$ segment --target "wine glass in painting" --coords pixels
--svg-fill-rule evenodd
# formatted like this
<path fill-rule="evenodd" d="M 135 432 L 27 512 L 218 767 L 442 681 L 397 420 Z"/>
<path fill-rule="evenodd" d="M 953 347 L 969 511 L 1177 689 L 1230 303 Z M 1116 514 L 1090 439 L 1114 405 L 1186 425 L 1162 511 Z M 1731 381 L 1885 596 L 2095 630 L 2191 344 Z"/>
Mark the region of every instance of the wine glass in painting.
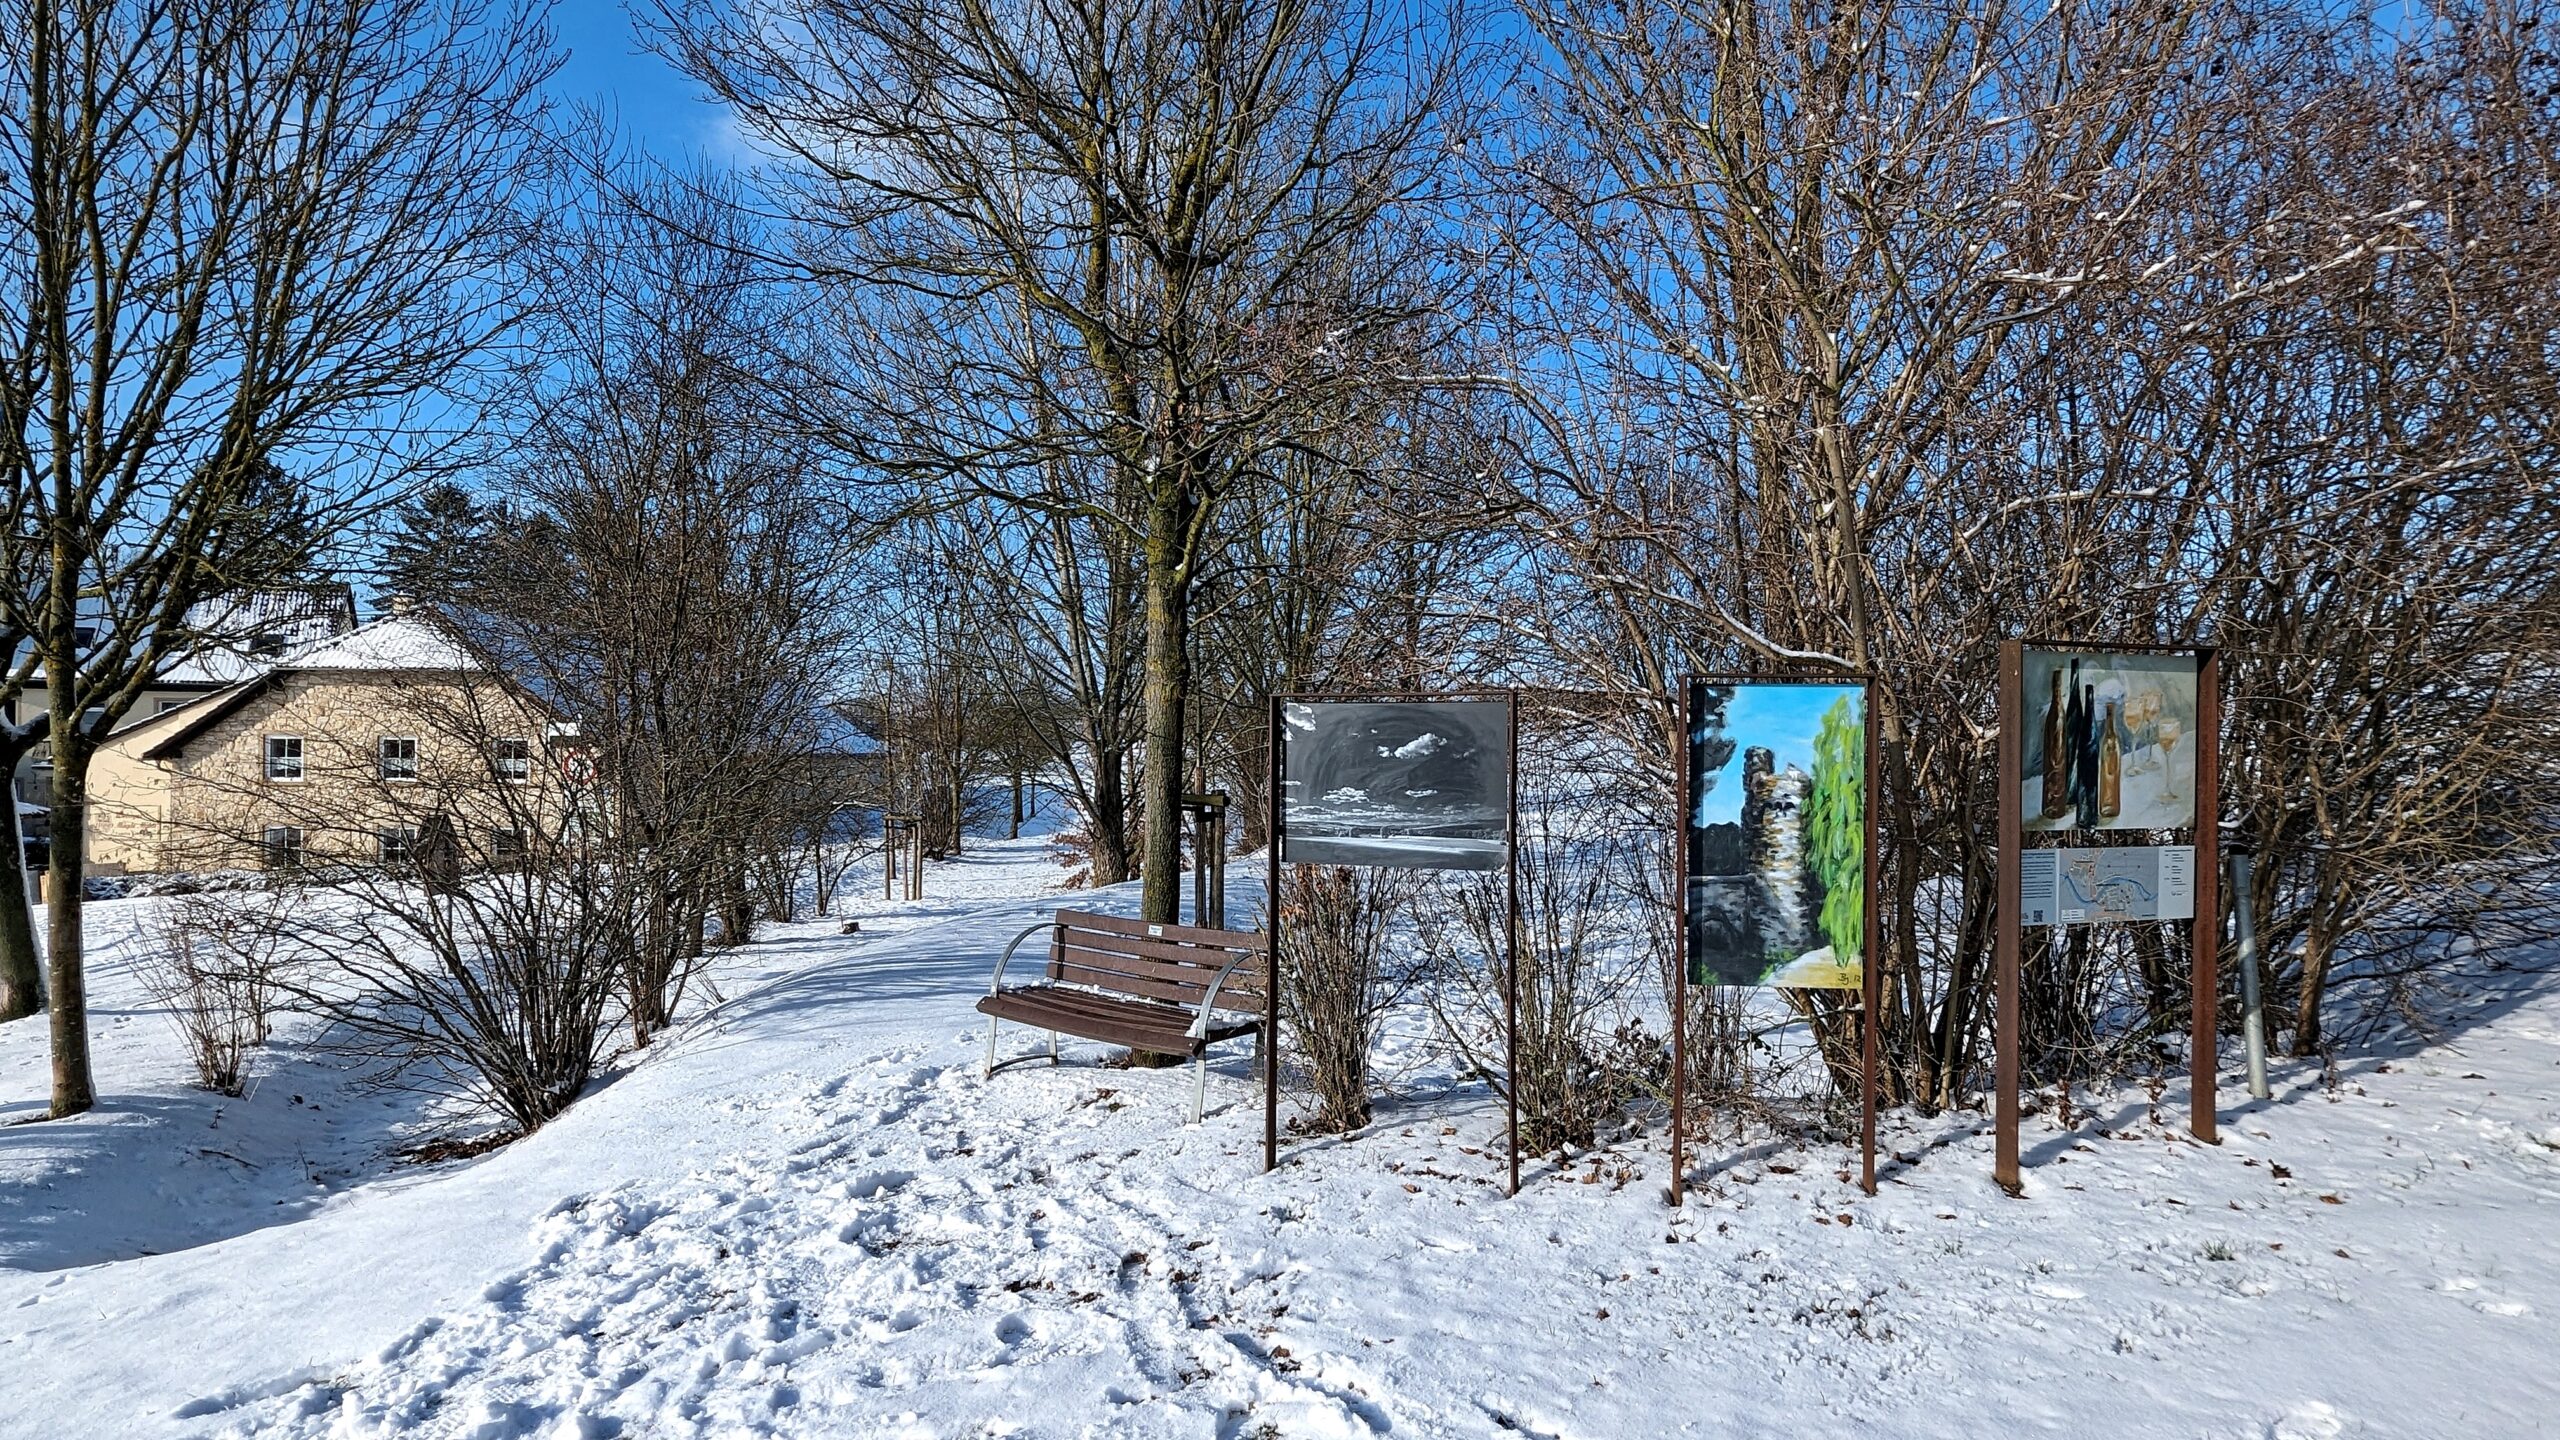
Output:
<path fill-rule="evenodd" d="M 2159 799 L 2165 804 L 2174 805 L 2184 798 L 2176 791 L 2172 754 L 2182 735 L 2182 726 L 2177 716 L 2164 710 L 2153 723 L 2160 755 L 2161 781 Z"/>
<path fill-rule="evenodd" d="M 2126 774 L 2146 774 L 2159 764 L 2156 726 L 2161 707 L 2157 690 L 2145 688 L 2134 691 L 2128 700 L 2122 713 L 2122 720 L 2128 731 L 2128 754 L 2134 762 L 2127 766 Z"/>

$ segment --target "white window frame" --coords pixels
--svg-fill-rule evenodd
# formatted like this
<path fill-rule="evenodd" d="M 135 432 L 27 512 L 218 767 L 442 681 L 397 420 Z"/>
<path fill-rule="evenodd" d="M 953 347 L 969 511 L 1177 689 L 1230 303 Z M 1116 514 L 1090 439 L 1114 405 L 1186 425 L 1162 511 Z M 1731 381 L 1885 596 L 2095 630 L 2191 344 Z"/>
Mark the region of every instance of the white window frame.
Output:
<path fill-rule="evenodd" d="M 376 830 L 379 863 L 387 866 L 414 864 L 419 836 L 416 826 L 383 826 Z"/>
<path fill-rule="evenodd" d="M 164 715 L 189 703 L 187 699 L 177 699 L 161 698 L 156 703 L 155 715 Z"/>
<path fill-rule="evenodd" d="M 304 863 L 305 837 L 302 827 L 293 825 L 267 826 L 264 831 L 262 849 L 265 864 L 268 869 L 296 869 Z"/>
<path fill-rule="evenodd" d="M 419 778 L 418 761 L 419 738 L 414 736 L 382 736 L 378 745 L 378 772 L 382 780 L 389 783 L 417 783 Z M 405 770 L 395 771 L 392 749 L 396 745 L 406 745 Z"/>
<path fill-rule="evenodd" d="M 493 766 L 499 779 L 509 783 L 523 783 L 530 780 L 532 765 L 532 741 L 526 737 L 502 737 L 493 742 Z M 511 747 L 515 753 L 509 754 Z"/>
<path fill-rule="evenodd" d="M 522 827 L 492 827 L 490 834 L 490 854 L 493 861 L 506 861 L 520 859 L 527 853 L 526 835 Z"/>
<path fill-rule="evenodd" d="M 300 783 L 305 780 L 307 772 L 303 736 L 291 734 L 269 734 L 264 737 L 264 776 L 268 781 L 282 783 Z M 280 744 L 290 744 L 290 757 L 279 753 Z M 280 767 L 289 758 L 291 771 L 287 774 Z"/>

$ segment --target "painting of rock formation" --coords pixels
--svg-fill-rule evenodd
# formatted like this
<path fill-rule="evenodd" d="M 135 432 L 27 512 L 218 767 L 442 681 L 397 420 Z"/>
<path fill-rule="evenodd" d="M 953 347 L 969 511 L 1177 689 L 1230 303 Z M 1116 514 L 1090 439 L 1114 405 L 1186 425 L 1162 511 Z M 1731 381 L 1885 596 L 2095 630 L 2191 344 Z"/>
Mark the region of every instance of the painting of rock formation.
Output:
<path fill-rule="evenodd" d="M 1866 786 L 1864 686 L 1803 683 L 1718 683 L 1693 682 L 1688 700 L 1685 844 L 1687 848 L 1686 943 L 1690 983 L 1851 989 L 1861 984 Z"/>
<path fill-rule="evenodd" d="M 1507 863 L 1511 783 L 1511 717 L 1507 701 L 1288 702 L 1283 704 L 1282 858 L 1289 862 L 1429 869 L 1496 871 Z"/>

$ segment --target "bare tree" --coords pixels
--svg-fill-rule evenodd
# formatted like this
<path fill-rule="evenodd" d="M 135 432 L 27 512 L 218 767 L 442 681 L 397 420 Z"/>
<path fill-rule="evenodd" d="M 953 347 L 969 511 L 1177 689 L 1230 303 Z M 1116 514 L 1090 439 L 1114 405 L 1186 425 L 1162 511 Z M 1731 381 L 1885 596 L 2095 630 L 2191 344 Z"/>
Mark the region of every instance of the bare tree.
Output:
<path fill-rule="evenodd" d="M 10 232 L 0 303 L 0 464 L 18 523 L 4 536 L 8 624 L 25 635 L 44 675 L 55 782 L 49 918 L 56 1116 L 92 1105 L 82 954 L 83 811 L 90 754 L 183 644 L 182 618 L 197 600 L 295 568 L 311 536 L 331 533 L 445 451 L 473 376 L 472 360 L 508 316 L 512 292 L 489 281 L 515 239 L 509 207 L 552 49 L 532 15 L 501 5 L 404 0 L 348 6 L 305 0 L 28 0 L 0 25 L 0 224 Z"/>
<path fill-rule="evenodd" d="M 641 181 L 578 220 L 552 257 L 543 327 L 550 364 L 511 413 L 519 423 L 512 451 L 488 478 L 513 518 L 457 601 L 471 608 L 472 633 L 501 670 L 524 681 L 579 725 L 611 804 L 613 843 L 656 884 L 628 979 L 634 1040 L 642 1044 L 670 1021 L 698 967 L 710 920 L 725 943 L 743 943 L 756 920 L 751 871 L 832 802 L 815 782 L 835 761 L 824 743 L 853 658 L 850 601 L 866 578 L 860 562 L 869 529 L 837 505 L 824 454 L 790 425 L 773 377 L 790 373 L 793 330 L 737 235 L 739 207 L 710 190 Z"/>
<path fill-rule="evenodd" d="M 1336 357 L 1428 308 L 1429 266 L 1407 264 L 1348 279 L 1338 263 L 1362 234 L 1427 193 L 1441 174 L 1431 149 L 1458 94 L 1454 13 L 1422 18 L 1363 0 L 1184 0 L 1008 7 L 915 0 L 798 0 L 752 14 L 674 0 L 661 6 L 660 42 L 785 161 L 790 202 L 810 242 L 801 260 L 843 298 L 856 363 L 837 398 L 846 443 L 932 506 L 975 498 L 1120 529 L 1142 562 L 1145 671 L 1142 833 L 1145 913 L 1164 920 L 1176 914 L 1194 591 L 1225 499 L 1300 431 L 1299 416 L 1340 387 L 1364 383 Z M 1109 503 L 1058 482 L 1096 468 Z"/>

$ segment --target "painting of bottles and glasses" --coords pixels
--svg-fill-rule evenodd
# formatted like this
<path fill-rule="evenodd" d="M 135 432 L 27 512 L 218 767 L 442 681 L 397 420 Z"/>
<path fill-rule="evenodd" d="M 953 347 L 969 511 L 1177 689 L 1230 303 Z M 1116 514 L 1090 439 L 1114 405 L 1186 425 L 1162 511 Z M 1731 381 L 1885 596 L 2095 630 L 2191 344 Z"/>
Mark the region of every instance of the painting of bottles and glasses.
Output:
<path fill-rule="evenodd" d="M 2199 659 L 2194 655 L 2028 649 L 2023 654 L 2022 789 L 2019 799 L 2026 831 L 2187 828 L 2195 822 Z"/>
<path fill-rule="evenodd" d="M 1507 863 L 1511 784 L 1511 714 L 1507 700 L 1475 701 L 1283 702 L 1282 859 L 1294 863 L 1499 872 Z"/>
<path fill-rule="evenodd" d="M 1696 680 L 1687 701 L 1686 868 L 1686 955 L 1691 984 L 1854 989 L 1859 985 L 1866 909 L 1865 848 L 1868 795 L 1865 763 L 1867 708 L 1863 684 L 1724 683 Z"/>

